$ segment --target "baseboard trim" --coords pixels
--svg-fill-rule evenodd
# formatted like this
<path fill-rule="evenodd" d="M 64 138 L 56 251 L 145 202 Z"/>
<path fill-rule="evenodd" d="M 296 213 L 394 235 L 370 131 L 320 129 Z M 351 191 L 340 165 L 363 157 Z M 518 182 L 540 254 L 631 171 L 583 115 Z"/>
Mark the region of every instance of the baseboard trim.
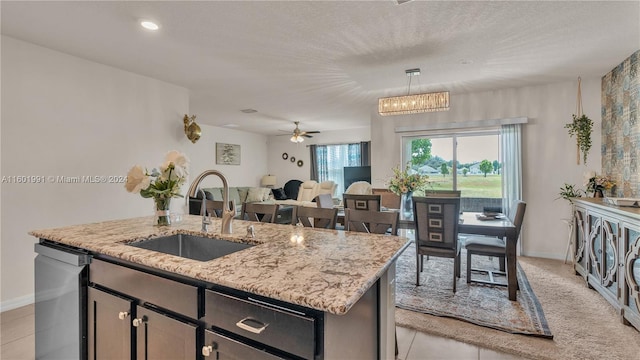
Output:
<path fill-rule="evenodd" d="M 15 309 L 24 306 L 34 303 L 35 299 L 34 294 L 30 294 L 24 296 L 12 299 L 7 300 L 0 303 L 0 312 L 3 312 Z"/>

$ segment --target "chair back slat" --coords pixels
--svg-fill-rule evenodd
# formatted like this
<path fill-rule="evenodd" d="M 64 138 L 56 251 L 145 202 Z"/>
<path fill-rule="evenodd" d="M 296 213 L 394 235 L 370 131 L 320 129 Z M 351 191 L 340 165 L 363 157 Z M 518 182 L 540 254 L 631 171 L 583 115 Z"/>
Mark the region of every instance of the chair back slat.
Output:
<path fill-rule="evenodd" d="M 458 228 L 460 212 L 460 198 L 446 197 L 413 197 L 413 202 L 416 244 L 420 246 L 443 248 L 454 250 L 458 248 Z"/>
<path fill-rule="evenodd" d="M 461 191 L 447 190 L 426 190 L 425 193 L 425 197 L 461 197 Z"/>
<path fill-rule="evenodd" d="M 301 206 L 298 206 L 296 213 L 297 221 L 305 227 L 323 228 L 330 229 L 335 229 L 338 210 L 337 208 L 317 208 Z"/>
<path fill-rule="evenodd" d="M 248 203 L 247 203 L 243 203 L 243 213 L 242 218 L 249 221 L 254 221 L 263 222 L 274 223 L 277 216 L 279 205 L 277 204 Z"/>
<path fill-rule="evenodd" d="M 343 204 L 345 209 L 348 208 L 358 210 L 376 211 L 380 211 L 381 197 L 380 195 L 366 195 L 348 194 L 344 193 L 343 196 Z"/>
<path fill-rule="evenodd" d="M 391 235 L 397 235 L 397 226 L 399 214 L 398 212 L 385 211 L 385 212 L 365 210 L 358 210 L 347 208 L 345 208 L 345 230 L 350 231 L 363 232 L 379 234 L 385 234 L 390 232 Z"/>

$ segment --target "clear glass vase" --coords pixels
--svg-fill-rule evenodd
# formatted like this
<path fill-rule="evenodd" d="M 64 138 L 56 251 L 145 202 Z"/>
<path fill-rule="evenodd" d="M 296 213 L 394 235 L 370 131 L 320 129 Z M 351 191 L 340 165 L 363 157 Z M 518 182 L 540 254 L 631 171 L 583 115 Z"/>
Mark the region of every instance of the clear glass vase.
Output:
<path fill-rule="evenodd" d="M 171 202 L 171 198 L 164 198 L 156 197 L 154 199 L 156 212 L 155 213 L 156 218 L 155 225 L 162 226 L 167 226 L 171 225 L 170 206 Z"/>
<path fill-rule="evenodd" d="M 413 192 L 410 191 L 406 193 L 402 193 L 401 199 L 400 210 L 400 219 L 403 220 L 412 220 L 413 218 L 413 207 L 412 200 Z"/>

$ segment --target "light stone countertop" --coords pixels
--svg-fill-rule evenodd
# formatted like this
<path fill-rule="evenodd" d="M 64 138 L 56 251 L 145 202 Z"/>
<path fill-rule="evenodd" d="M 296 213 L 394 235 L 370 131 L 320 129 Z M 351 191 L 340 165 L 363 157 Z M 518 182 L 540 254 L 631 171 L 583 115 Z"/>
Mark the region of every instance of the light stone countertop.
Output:
<path fill-rule="evenodd" d="M 130 262 L 200 280 L 339 315 L 346 313 L 389 267 L 409 244 L 406 238 L 402 237 L 299 227 L 290 225 L 270 224 L 233 220 L 233 234 L 225 235 L 220 234 L 220 219 L 213 218 L 207 234 L 201 232 L 201 216 L 186 215 L 180 223 L 167 227 L 154 226 L 152 217 L 135 218 L 49 229 L 33 230 L 28 233 L 33 236 L 69 245 Z M 129 246 L 125 244 L 158 236 L 169 235 L 178 233 L 191 234 L 257 245 L 220 258 L 203 262 Z M 246 229 L 249 224 L 255 227 L 255 239 L 248 238 Z"/>

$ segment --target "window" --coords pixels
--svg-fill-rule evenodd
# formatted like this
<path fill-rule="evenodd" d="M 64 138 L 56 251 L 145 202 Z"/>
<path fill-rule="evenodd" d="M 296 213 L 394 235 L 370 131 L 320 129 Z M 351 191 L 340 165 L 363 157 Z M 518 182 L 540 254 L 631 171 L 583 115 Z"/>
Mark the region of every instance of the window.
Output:
<path fill-rule="evenodd" d="M 354 144 L 322 145 L 317 145 L 315 148 L 317 179 L 318 182 L 327 181 L 334 181 L 337 185 L 336 194 L 340 194 L 344 193 L 344 179 L 343 168 L 346 166 L 362 166 L 362 147 L 360 143 Z"/>
<path fill-rule="evenodd" d="M 423 135 L 403 137 L 403 154 L 404 164 L 409 163 L 412 170 L 419 173 L 428 175 L 430 182 L 427 189 L 442 190 L 460 190 L 463 198 L 462 210 L 473 211 L 480 211 L 485 207 L 500 207 L 502 202 L 502 186 L 500 140 L 500 131 L 496 129 L 483 131 L 444 133 L 446 134 L 431 133 Z M 416 192 L 417 196 L 423 196 L 421 192 Z"/>

